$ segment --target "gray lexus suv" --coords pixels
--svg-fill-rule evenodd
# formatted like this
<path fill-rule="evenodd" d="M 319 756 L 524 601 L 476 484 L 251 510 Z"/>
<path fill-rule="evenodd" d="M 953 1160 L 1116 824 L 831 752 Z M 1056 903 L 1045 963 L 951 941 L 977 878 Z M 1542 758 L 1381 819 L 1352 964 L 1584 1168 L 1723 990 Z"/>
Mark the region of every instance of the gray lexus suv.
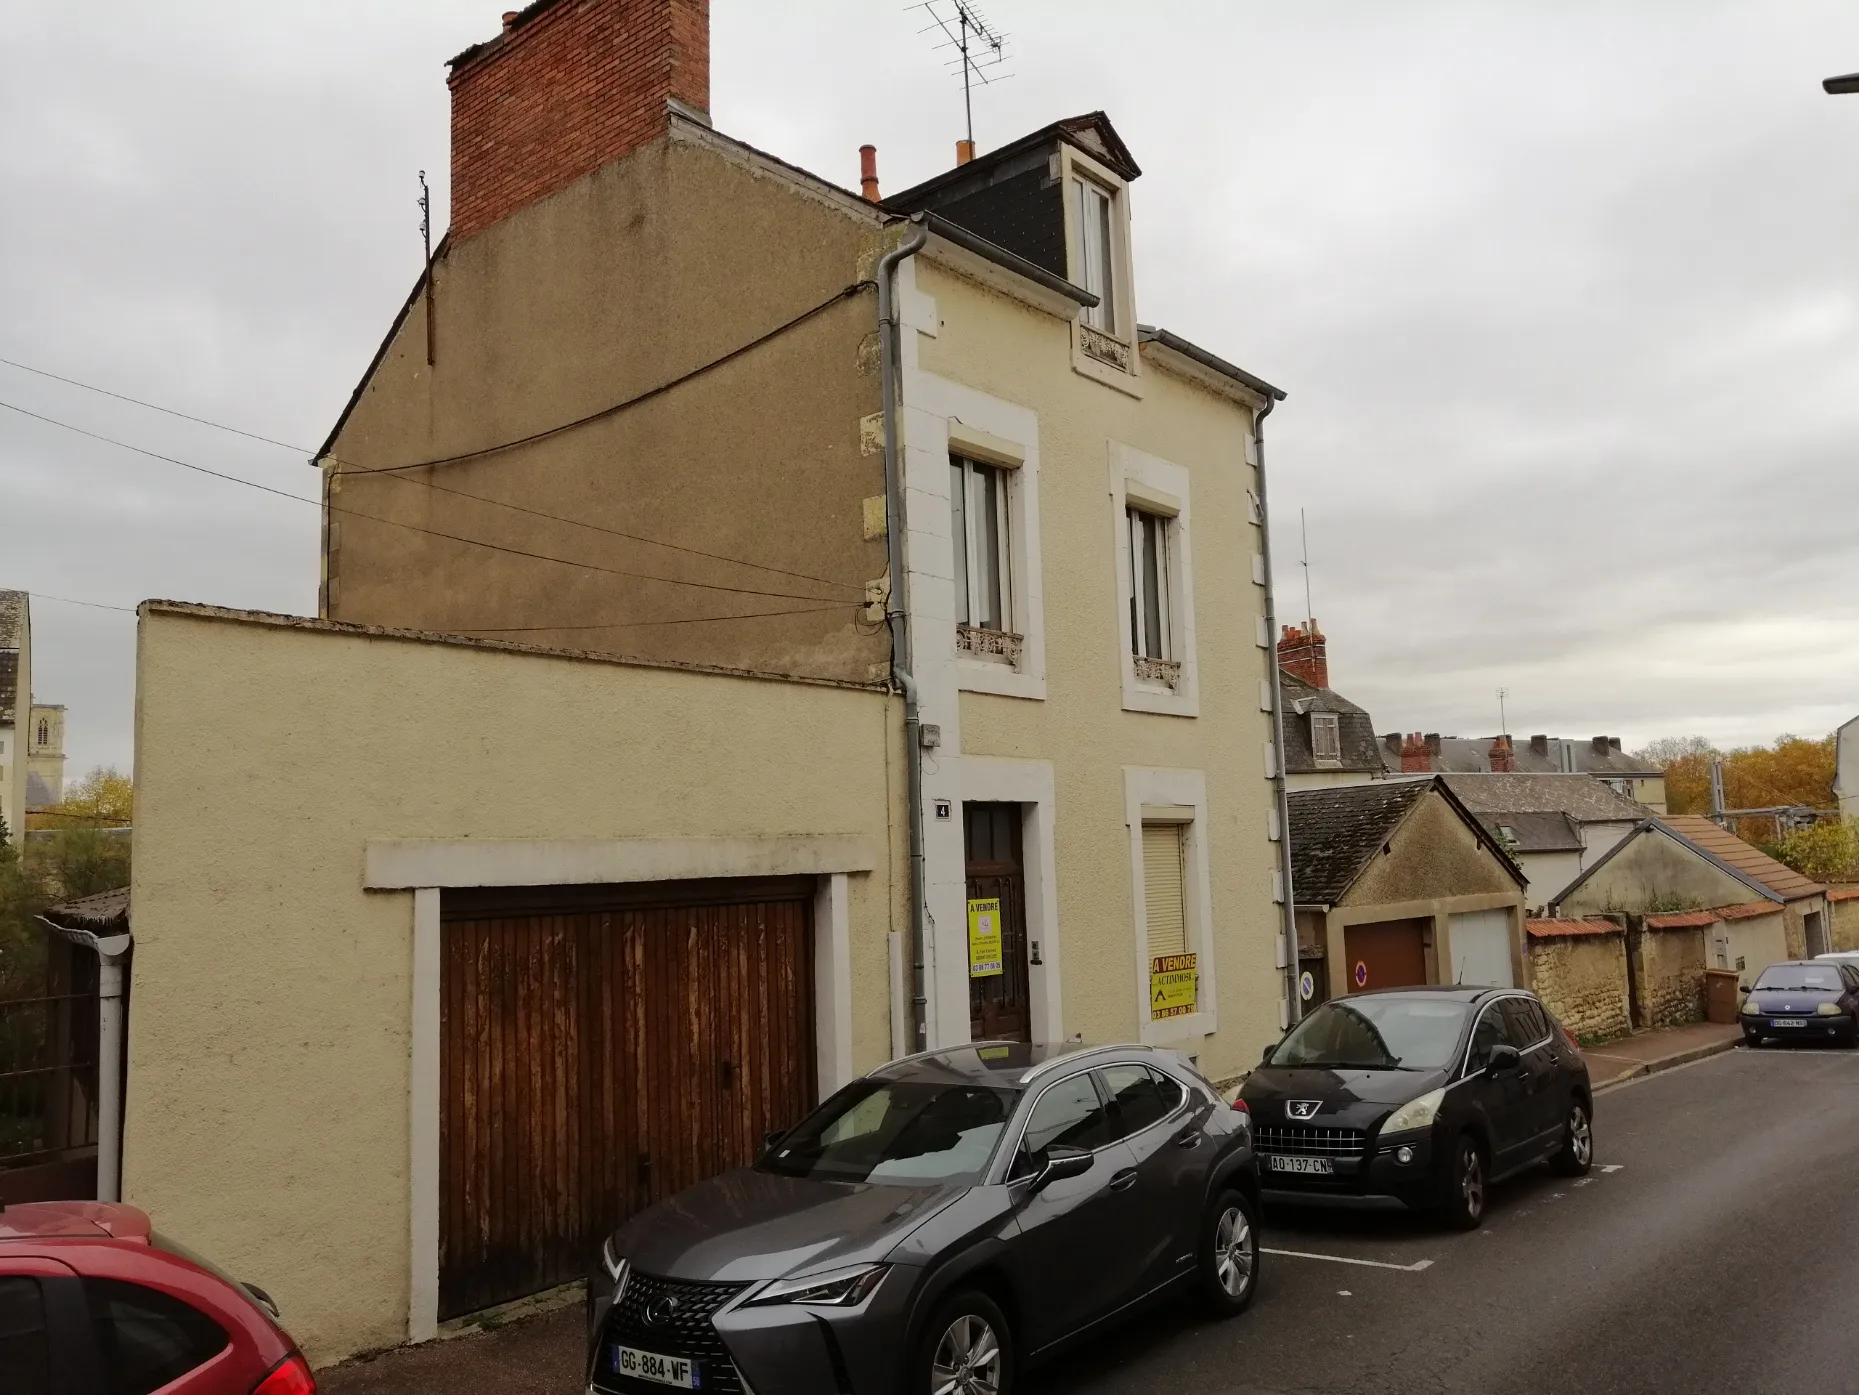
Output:
<path fill-rule="evenodd" d="M 1258 1280 L 1258 1189 L 1249 1124 L 1179 1054 L 1140 1046 L 1086 1048 L 979 1043 L 898 1060 L 843 1088 L 788 1133 L 772 1136 L 757 1163 L 692 1187 L 633 1217 L 609 1238 L 589 1283 L 589 1390 L 617 1395 L 660 1395 L 675 1389 L 772 1395 L 999 1395 L 1012 1389 L 1017 1369 L 1149 1299 L 1191 1293 L 1218 1315 L 1238 1314 L 1250 1301 Z"/>

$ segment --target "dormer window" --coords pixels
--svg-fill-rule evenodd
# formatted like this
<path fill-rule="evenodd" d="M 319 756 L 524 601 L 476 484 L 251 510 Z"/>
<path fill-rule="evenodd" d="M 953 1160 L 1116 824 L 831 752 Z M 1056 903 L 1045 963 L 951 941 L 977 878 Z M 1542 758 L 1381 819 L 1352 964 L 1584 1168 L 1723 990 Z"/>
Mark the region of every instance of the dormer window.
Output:
<path fill-rule="evenodd" d="M 1315 712 L 1310 715 L 1312 755 L 1316 765 L 1331 767 L 1340 767 L 1342 761 L 1339 716 L 1334 713 Z"/>
<path fill-rule="evenodd" d="M 1082 311 L 1084 323 L 1108 334 L 1117 334 L 1115 254 L 1116 241 L 1113 222 L 1114 195 L 1094 181 L 1081 176 L 1073 176 L 1074 206 L 1079 230 L 1080 258 L 1076 284 L 1098 297 L 1098 304 Z"/>

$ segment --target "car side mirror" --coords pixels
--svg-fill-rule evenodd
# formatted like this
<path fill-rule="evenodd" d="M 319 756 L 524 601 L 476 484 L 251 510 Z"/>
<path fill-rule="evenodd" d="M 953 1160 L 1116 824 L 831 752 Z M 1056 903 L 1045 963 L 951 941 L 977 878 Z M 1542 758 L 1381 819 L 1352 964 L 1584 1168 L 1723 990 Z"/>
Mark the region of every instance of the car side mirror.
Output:
<path fill-rule="evenodd" d="M 1486 1067 L 1489 1074 L 1496 1075 L 1517 1070 L 1521 1065 L 1521 1053 L 1515 1046 L 1501 1043 L 1491 1047 L 1487 1058 Z"/>
<path fill-rule="evenodd" d="M 772 1152 L 786 1136 L 787 1130 L 774 1130 L 766 1133 L 762 1141 L 762 1148 L 764 1153 Z"/>
<path fill-rule="evenodd" d="M 1277 1043 L 1273 1042 L 1266 1045 L 1263 1050 L 1260 1062 L 1260 1066 L 1269 1065 L 1276 1048 Z"/>
<path fill-rule="evenodd" d="M 1032 1191 L 1038 1192 L 1054 1182 L 1083 1175 L 1091 1170 L 1094 1158 L 1090 1151 L 1068 1145 L 1053 1144 L 1045 1151 L 1045 1163 L 1035 1175 Z"/>

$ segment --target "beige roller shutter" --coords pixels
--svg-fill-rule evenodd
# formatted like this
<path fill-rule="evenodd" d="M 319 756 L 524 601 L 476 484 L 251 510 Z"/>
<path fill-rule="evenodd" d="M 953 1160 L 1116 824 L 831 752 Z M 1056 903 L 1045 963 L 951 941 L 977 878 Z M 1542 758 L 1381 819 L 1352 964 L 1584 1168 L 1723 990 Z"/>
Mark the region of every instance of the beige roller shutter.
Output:
<path fill-rule="evenodd" d="M 1188 953 L 1185 907 L 1184 839 L 1186 824 L 1144 824 L 1142 834 L 1148 952 L 1151 957 Z"/>

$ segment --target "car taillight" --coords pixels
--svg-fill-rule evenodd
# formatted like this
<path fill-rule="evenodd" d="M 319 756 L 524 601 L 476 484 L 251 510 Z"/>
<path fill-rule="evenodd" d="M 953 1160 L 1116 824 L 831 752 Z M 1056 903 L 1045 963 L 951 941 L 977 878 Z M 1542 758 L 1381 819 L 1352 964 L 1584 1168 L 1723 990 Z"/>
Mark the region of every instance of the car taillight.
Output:
<path fill-rule="evenodd" d="M 1561 1028 L 1563 1034 L 1570 1048 L 1578 1052 L 1580 1051 L 1580 1043 L 1572 1032 L 1564 1025 L 1558 1024 Z"/>
<path fill-rule="evenodd" d="M 267 1375 L 253 1390 L 252 1395 L 315 1395 L 316 1384 L 307 1364 L 300 1354 L 294 1352 Z"/>
<path fill-rule="evenodd" d="M 1243 1098 L 1236 1098 L 1231 1101 L 1229 1107 L 1236 1112 L 1249 1117 L 1249 1106 Z"/>

